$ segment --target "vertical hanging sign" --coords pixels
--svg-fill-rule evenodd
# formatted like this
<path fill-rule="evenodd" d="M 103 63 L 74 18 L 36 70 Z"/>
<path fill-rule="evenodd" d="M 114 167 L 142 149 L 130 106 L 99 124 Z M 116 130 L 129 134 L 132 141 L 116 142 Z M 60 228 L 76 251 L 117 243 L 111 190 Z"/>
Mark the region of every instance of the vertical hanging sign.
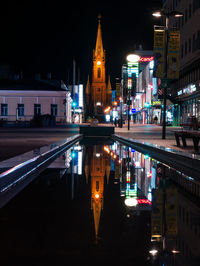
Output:
<path fill-rule="evenodd" d="M 168 78 L 171 79 L 177 79 L 179 78 L 180 60 L 179 58 L 180 54 L 180 32 L 178 31 L 170 31 L 169 33 L 168 50 Z"/>
<path fill-rule="evenodd" d="M 153 76 L 159 78 L 164 78 L 164 70 L 165 52 L 165 31 L 166 30 L 158 28 L 160 29 L 155 28 L 154 31 L 154 63 L 155 61 L 154 67 Z"/>

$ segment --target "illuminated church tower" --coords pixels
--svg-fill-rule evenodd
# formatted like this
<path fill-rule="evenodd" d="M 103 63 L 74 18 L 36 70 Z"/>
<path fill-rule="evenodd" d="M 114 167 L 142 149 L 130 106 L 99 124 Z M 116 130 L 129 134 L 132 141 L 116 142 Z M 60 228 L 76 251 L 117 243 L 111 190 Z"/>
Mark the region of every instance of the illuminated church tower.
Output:
<path fill-rule="evenodd" d="M 98 117 L 100 114 L 100 116 L 104 114 L 104 110 L 106 106 L 111 105 L 111 101 L 112 91 L 109 82 L 109 87 L 107 87 L 106 80 L 105 58 L 105 51 L 103 48 L 102 36 L 101 29 L 101 16 L 98 16 L 98 27 L 96 43 L 95 49 L 93 51 L 93 60 L 92 79 L 92 83 L 89 88 L 87 83 L 86 98 L 87 99 L 91 98 L 90 99 L 90 102 L 91 103 L 87 102 L 88 106 L 90 104 L 90 111 L 91 109 L 92 114 Z M 90 93 L 90 97 L 89 96 Z"/>

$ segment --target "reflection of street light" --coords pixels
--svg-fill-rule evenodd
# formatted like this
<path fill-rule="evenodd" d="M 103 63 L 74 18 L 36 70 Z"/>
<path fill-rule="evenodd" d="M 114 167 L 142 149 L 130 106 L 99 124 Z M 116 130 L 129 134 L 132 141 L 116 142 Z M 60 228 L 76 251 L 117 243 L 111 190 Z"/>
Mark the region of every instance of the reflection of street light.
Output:
<path fill-rule="evenodd" d="M 99 194 L 95 194 L 95 198 L 98 199 L 99 199 Z"/>
<path fill-rule="evenodd" d="M 137 199 L 132 197 L 130 198 L 126 198 L 124 203 L 126 203 L 124 204 L 128 207 L 133 207 L 137 206 Z"/>
<path fill-rule="evenodd" d="M 158 252 L 158 250 L 157 249 L 153 249 L 148 252 L 153 256 L 156 256 Z"/>
<path fill-rule="evenodd" d="M 130 130 L 130 96 L 132 88 L 132 85 L 133 81 L 131 77 L 131 84 L 128 84 L 128 130 Z M 129 54 L 126 58 L 128 64 L 134 63 L 138 63 L 140 59 L 140 56 L 139 56 L 135 54 Z M 127 68 L 127 72 L 129 67 L 129 65 Z"/>
<path fill-rule="evenodd" d="M 111 107 L 109 106 L 103 110 L 105 111 L 103 112 L 108 113 L 111 109 Z"/>
<path fill-rule="evenodd" d="M 168 58 L 168 31 L 169 21 L 169 17 L 173 17 L 178 18 L 183 16 L 184 15 L 180 12 L 176 11 L 166 12 L 165 10 L 161 10 L 161 11 L 154 12 L 152 15 L 155 17 L 165 17 L 165 30 L 166 34 L 165 41 L 165 56 L 164 73 L 164 79 L 167 79 Z M 162 139 L 165 139 L 166 137 L 166 104 L 167 88 L 163 88 L 163 115 L 162 132 Z"/>
<path fill-rule="evenodd" d="M 74 122 L 75 119 L 75 112 L 76 102 L 74 101 L 72 102 L 73 112 L 73 124 L 75 121 Z"/>

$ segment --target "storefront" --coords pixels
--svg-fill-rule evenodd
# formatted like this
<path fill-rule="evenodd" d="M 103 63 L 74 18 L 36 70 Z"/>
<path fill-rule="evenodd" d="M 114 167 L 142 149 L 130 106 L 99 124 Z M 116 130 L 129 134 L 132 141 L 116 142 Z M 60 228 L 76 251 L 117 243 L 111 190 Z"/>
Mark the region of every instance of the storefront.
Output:
<path fill-rule="evenodd" d="M 195 84 L 190 84 L 185 88 L 177 92 L 179 100 L 181 101 L 181 102 L 180 121 L 183 122 L 187 121 L 187 118 L 191 116 L 195 116 L 199 121 L 200 119 L 200 89 L 199 85 Z"/>
<path fill-rule="evenodd" d="M 159 100 L 153 100 L 152 103 L 152 111 L 153 123 L 158 124 L 162 123 L 161 122 L 161 116 L 162 112 L 161 107 L 161 101 Z M 157 118 L 157 119 L 154 118 L 158 117 Z"/>

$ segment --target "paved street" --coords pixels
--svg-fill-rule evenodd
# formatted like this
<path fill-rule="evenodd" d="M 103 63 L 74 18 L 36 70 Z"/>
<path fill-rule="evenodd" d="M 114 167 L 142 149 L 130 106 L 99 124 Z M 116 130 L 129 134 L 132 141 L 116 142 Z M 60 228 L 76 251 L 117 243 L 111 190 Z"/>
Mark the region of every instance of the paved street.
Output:
<path fill-rule="evenodd" d="M 64 138 L 78 133 L 78 128 L 74 129 L 64 128 L 42 128 L 38 129 L 34 128 L 18 128 L 14 129 L 4 128 L 0 128 L 0 161 L 6 159 L 42 146 L 48 145 Z M 115 127 L 115 133 L 124 136 L 139 140 L 140 141 L 145 141 L 153 144 L 157 144 L 161 146 L 169 147 L 175 149 L 190 153 L 193 153 L 192 141 L 187 140 L 188 148 L 177 147 L 176 144 L 173 132 L 171 131 L 178 129 L 178 128 L 167 127 L 166 134 L 166 139 L 164 140 L 161 138 L 162 134 L 162 127 L 157 125 L 146 125 L 136 124 L 131 126 L 129 132 L 127 125 L 123 125 L 123 128 Z M 111 125 L 106 124 L 107 127 Z"/>

